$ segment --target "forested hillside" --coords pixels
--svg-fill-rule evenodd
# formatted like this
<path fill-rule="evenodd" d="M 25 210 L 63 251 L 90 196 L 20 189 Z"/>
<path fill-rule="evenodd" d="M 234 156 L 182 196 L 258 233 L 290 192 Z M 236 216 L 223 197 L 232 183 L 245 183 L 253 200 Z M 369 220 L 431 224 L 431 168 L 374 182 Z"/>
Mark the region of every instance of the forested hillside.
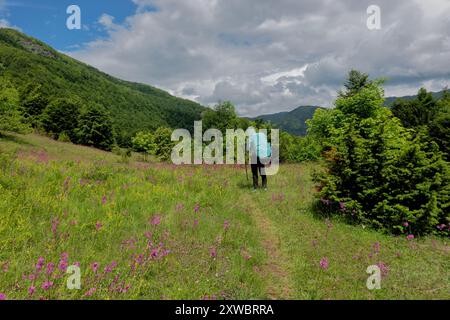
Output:
<path fill-rule="evenodd" d="M 117 141 L 121 144 L 126 144 L 134 133 L 140 130 L 153 130 L 161 126 L 189 128 L 193 126 L 193 121 L 199 119 L 204 108 L 197 103 L 175 97 L 164 91 L 147 85 L 123 81 L 108 75 L 92 67 L 60 53 L 43 43 L 12 29 L 0 28 L 0 80 L 15 88 L 19 92 L 21 106 L 25 108 L 25 113 L 30 117 L 37 117 L 51 101 L 59 98 L 70 99 L 79 99 L 81 104 L 98 104 L 103 106 L 111 116 L 115 131 Z"/>

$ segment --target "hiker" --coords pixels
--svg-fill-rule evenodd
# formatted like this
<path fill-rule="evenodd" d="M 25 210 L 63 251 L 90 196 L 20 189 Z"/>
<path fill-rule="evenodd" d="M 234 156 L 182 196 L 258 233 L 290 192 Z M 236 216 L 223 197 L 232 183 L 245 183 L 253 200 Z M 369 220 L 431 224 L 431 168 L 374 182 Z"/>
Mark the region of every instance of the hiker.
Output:
<path fill-rule="evenodd" d="M 254 128 L 250 127 L 247 131 L 248 137 L 248 143 L 247 147 L 249 151 L 250 162 L 253 180 L 253 190 L 256 191 L 258 187 L 258 171 L 260 175 L 262 182 L 262 188 L 267 191 L 267 177 L 265 171 L 265 166 L 269 164 L 270 161 L 271 151 L 270 143 L 268 143 L 266 134 L 262 132 L 256 132 Z"/>

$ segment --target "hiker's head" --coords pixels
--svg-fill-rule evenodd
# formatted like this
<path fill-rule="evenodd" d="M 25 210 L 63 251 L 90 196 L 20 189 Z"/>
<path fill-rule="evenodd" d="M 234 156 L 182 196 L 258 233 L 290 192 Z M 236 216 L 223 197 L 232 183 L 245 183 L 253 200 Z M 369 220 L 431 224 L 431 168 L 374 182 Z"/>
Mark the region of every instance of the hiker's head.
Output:
<path fill-rule="evenodd" d="M 256 132 L 255 128 L 251 127 L 249 127 L 246 131 L 247 136 L 250 137 L 256 134 Z"/>

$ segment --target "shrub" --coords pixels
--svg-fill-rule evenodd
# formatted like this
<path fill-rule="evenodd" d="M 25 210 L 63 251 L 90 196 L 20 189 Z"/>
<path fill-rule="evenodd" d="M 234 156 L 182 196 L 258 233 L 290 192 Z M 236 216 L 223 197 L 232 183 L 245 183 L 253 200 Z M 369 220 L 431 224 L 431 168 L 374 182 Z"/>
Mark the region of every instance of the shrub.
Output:
<path fill-rule="evenodd" d="M 383 107 L 383 92 L 378 83 L 372 83 L 349 95 L 340 97 L 336 102 L 337 110 L 345 115 L 338 129 L 333 127 L 331 140 L 333 147 L 326 155 L 327 172 L 316 175 L 316 181 L 319 182 L 318 208 L 323 212 L 342 215 L 353 221 L 366 224 L 375 228 L 398 234 L 404 232 L 419 234 L 435 233 L 448 234 L 448 227 L 442 229 L 440 226 L 449 224 L 450 197 L 449 164 L 444 161 L 437 145 L 433 142 L 426 144 L 422 134 L 413 134 L 402 126 L 399 120 L 387 109 Z M 365 104 L 369 106 L 368 111 L 364 111 Z"/>

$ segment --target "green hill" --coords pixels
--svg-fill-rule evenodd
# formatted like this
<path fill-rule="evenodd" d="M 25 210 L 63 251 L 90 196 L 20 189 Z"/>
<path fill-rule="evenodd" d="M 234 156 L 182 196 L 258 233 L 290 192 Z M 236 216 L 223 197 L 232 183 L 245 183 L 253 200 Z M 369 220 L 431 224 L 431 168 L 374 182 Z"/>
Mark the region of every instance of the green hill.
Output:
<path fill-rule="evenodd" d="M 125 140 L 137 131 L 144 129 L 152 130 L 160 126 L 165 126 L 190 129 L 193 125 L 194 120 L 199 120 L 204 107 L 195 102 L 175 97 L 164 91 L 151 86 L 125 81 L 115 78 L 55 50 L 44 43 L 12 29 L 0 28 L 0 75 L 10 80 L 20 92 L 29 86 L 40 86 L 42 92 L 51 97 L 79 96 L 85 103 L 100 103 L 110 111 L 120 142 Z"/>
<path fill-rule="evenodd" d="M 398 99 L 407 100 L 407 101 L 416 99 L 417 97 L 417 95 L 409 95 L 411 96 L 393 97 L 387 97 L 385 100 L 385 106 L 390 107 L 391 107 L 394 102 Z M 431 92 L 432 96 L 436 99 L 441 99 L 444 93 L 444 90 L 437 92 Z"/>
<path fill-rule="evenodd" d="M 289 112 L 284 112 L 267 115 L 262 115 L 255 118 L 253 120 L 257 119 L 261 119 L 268 122 L 285 131 L 294 135 L 302 136 L 306 134 L 307 127 L 306 120 L 311 119 L 314 113 L 319 107 L 315 106 L 301 106 Z"/>

